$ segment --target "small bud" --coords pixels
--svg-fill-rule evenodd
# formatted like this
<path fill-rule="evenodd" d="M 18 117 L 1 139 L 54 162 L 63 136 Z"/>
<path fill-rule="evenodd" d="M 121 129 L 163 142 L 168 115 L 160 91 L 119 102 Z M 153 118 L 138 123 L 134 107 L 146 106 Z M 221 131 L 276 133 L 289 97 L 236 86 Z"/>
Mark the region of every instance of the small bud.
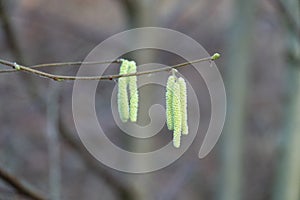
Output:
<path fill-rule="evenodd" d="M 215 60 L 219 58 L 220 58 L 221 55 L 219 53 L 215 53 L 211 58 L 211 60 Z"/>
<path fill-rule="evenodd" d="M 14 69 L 18 70 L 22 70 L 21 69 L 20 65 L 15 62 L 14 65 Z"/>

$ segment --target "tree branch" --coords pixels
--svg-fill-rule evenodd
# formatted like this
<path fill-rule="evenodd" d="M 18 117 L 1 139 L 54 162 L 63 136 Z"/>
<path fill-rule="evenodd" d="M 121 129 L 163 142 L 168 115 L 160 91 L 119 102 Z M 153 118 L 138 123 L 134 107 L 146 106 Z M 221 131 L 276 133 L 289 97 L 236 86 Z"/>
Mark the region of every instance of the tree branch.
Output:
<path fill-rule="evenodd" d="M 30 68 L 37 69 L 37 68 L 52 67 L 65 67 L 69 66 L 86 65 L 104 64 L 116 63 L 120 63 L 122 61 L 118 60 L 115 60 L 117 61 L 98 61 L 92 62 L 94 61 L 88 62 L 79 61 L 71 62 L 65 62 L 51 63 L 39 64 L 30 66 Z M 0 73 L 5 73 L 16 72 L 20 70 L 12 69 L 9 69 L 5 70 L 0 70 Z"/>
<path fill-rule="evenodd" d="M 36 69 L 34 68 L 43 67 L 49 66 L 70 65 L 77 65 L 81 62 L 59 63 L 54 63 L 37 65 L 33 67 L 27 67 L 19 64 L 4 60 L 0 59 L 0 64 L 8 66 L 12 68 L 16 71 L 24 71 L 32 74 L 51 79 L 56 81 L 75 80 L 110 80 L 120 78 L 122 77 L 137 76 L 156 73 L 165 71 L 169 71 L 172 69 L 174 69 L 190 65 L 191 64 L 207 61 L 212 61 L 217 59 L 221 56 L 217 53 L 216 53 L 212 56 L 208 57 L 188 62 L 186 62 L 171 66 L 158 69 L 151 70 L 139 72 L 120 75 L 119 74 L 115 75 L 95 76 L 68 76 L 56 75 L 48 73 Z M 120 60 L 115 60 L 117 61 L 112 61 L 115 62 L 120 62 Z M 91 64 L 90 62 L 86 64 Z M 101 62 L 104 63 L 108 63 L 106 62 Z"/>
<path fill-rule="evenodd" d="M 21 194 L 30 198 L 34 200 L 45 200 L 46 198 L 39 194 L 34 191 L 28 187 L 21 183 L 21 181 L 17 180 L 19 179 L 15 177 L 4 170 L 5 169 L 0 168 L 0 178 L 3 180 L 17 191 Z"/>
<path fill-rule="evenodd" d="M 132 200 L 136 199 L 135 197 L 135 193 L 134 189 L 124 184 L 118 179 L 108 172 L 105 168 L 101 167 L 100 168 L 99 162 L 98 162 L 93 158 L 91 156 L 87 150 L 73 137 L 68 129 L 64 126 L 63 121 L 61 118 L 59 121 L 59 128 L 60 134 L 64 141 L 68 143 L 69 147 L 71 147 L 80 157 L 88 167 L 90 169 L 97 175 L 99 175 L 116 193 L 116 194 L 120 199 L 125 200 Z"/>

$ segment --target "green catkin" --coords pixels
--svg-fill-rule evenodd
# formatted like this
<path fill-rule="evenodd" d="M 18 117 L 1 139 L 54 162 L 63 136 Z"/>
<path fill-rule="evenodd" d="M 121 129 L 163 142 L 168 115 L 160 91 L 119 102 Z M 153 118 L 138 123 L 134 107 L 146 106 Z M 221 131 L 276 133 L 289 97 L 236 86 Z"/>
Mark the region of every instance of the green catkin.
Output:
<path fill-rule="evenodd" d="M 129 92 L 130 96 L 129 103 L 130 101 L 129 106 L 130 104 L 129 111 L 130 119 L 132 122 L 136 122 L 137 121 L 138 105 L 139 95 L 138 97 L 137 81 L 137 77 L 135 76 L 130 76 L 129 78 L 128 76 L 129 82 Z M 136 63 L 134 61 L 130 61 L 129 64 L 128 74 L 129 73 L 136 73 L 137 71 Z"/>
<path fill-rule="evenodd" d="M 128 81 L 128 77 L 120 77 L 118 81 L 118 97 L 117 95 L 118 103 L 118 109 L 120 117 L 120 118 L 122 121 L 123 122 L 127 122 L 129 118 L 129 109 L 128 96 L 127 89 Z M 129 73 L 128 72 L 129 62 L 126 60 L 122 59 L 122 63 L 120 67 L 120 71 L 119 73 L 120 75 Z"/>
<path fill-rule="evenodd" d="M 181 108 L 181 104 L 180 99 L 181 101 L 180 94 L 180 85 L 177 80 L 174 84 L 173 91 L 174 91 L 173 96 L 173 102 L 172 100 L 173 108 L 173 120 L 174 125 L 173 138 L 173 143 L 174 147 L 179 148 L 180 146 L 181 133 L 182 129 L 182 124 L 181 119 L 182 121 L 181 113 L 182 115 Z"/>
<path fill-rule="evenodd" d="M 188 133 L 187 115 L 187 94 L 186 83 L 184 79 L 180 77 L 178 80 L 178 82 L 180 86 L 180 98 L 181 110 L 181 114 L 182 132 L 183 135 L 187 135 Z"/>
<path fill-rule="evenodd" d="M 166 114 L 167 126 L 169 130 L 173 130 L 174 126 L 173 125 L 173 89 L 175 81 L 175 77 L 171 75 L 168 79 L 166 89 Z"/>

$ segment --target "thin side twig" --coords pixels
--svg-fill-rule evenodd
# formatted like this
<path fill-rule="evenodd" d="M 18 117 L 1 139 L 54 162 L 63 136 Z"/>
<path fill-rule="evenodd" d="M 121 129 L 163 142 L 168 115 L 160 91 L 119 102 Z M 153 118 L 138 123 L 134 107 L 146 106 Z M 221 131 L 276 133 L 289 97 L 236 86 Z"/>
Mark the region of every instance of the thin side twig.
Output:
<path fill-rule="evenodd" d="M 21 194 L 30 198 L 34 200 L 46 200 L 46 198 L 39 194 L 34 191 L 22 183 L 21 182 L 18 178 L 10 174 L 0 167 L 0 178 L 4 181 L 9 185 L 15 189 L 15 190 Z"/>
<path fill-rule="evenodd" d="M 77 153 L 84 162 L 83 162 L 94 174 L 99 176 L 100 177 L 105 181 L 107 185 L 109 185 L 118 197 L 123 200 L 136 200 L 134 188 L 130 187 L 130 185 L 124 184 L 116 177 L 103 167 L 93 158 L 80 142 L 77 141 L 75 137 L 73 137 L 71 131 L 64 125 L 61 114 L 60 116 L 59 114 L 60 119 L 59 120 L 59 127 L 60 135 L 68 145 L 71 148 Z"/>
<path fill-rule="evenodd" d="M 72 66 L 87 65 L 104 64 L 115 63 L 119 63 L 122 61 L 118 60 L 114 60 L 116 61 L 96 61 L 86 62 L 82 61 L 68 62 L 66 62 L 51 63 L 39 64 L 30 66 L 30 68 L 37 69 L 37 68 L 52 67 L 65 67 Z M 8 69 L 4 70 L 0 70 L 0 73 L 8 73 L 13 72 L 17 72 L 20 70 L 12 69 Z"/>

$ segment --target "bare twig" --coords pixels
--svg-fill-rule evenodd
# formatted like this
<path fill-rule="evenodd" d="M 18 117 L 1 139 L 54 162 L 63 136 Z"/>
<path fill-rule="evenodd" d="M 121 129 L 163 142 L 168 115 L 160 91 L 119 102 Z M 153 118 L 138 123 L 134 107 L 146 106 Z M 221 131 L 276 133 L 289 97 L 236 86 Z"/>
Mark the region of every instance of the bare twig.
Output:
<path fill-rule="evenodd" d="M 88 167 L 95 174 L 102 178 L 115 192 L 115 193 L 120 199 L 125 200 L 134 200 L 136 195 L 134 189 L 129 186 L 124 184 L 117 178 L 110 173 L 103 167 L 93 158 L 91 156 L 87 150 L 74 138 L 68 129 L 64 126 L 63 121 L 61 118 L 59 121 L 59 128 L 60 134 L 61 136 L 64 140 L 80 157 Z"/>
<path fill-rule="evenodd" d="M 45 200 L 46 198 L 39 194 L 34 191 L 20 182 L 18 178 L 10 174 L 4 170 L 5 169 L 0 168 L 0 178 L 3 180 L 17 191 L 21 194 L 30 198 L 34 200 Z"/>
<path fill-rule="evenodd" d="M 63 67 L 72 66 L 87 65 L 104 64 L 115 63 L 119 63 L 122 61 L 118 60 L 114 60 L 116 61 L 104 61 L 86 62 L 82 61 L 68 62 L 50 63 L 40 64 L 34 65 L 29 67 L 35 69 L 39 68 L 48 67 Z M 16 72 L 20 70 L 12 69 L 9 69 L 5 70 L 0 70 L 0 73 L 5 73 Z"/>
<path fill-rule="evenodd" d="M 127 188 L 126 184 L 122 184 L 120 181 L 115 178 L 100 165 L 99 165 L 89 156 L 87 152 L 84 154 L 84 150 L 79 143 L 76 143 L 76 140 L 70 136 L 68 137 L 66 132 L 62 132 L 63 137 L 69 144 L 73 144 L 73 146 L 71 145 L 78 154 L 83 160 L 88 168 L 94 173 L 105 180 L 112 188 L 121 199 L 134 199 L 134 195 L 131 189 Z M 40 112 L 43 112 L 46 103 L 44 98 L 39 98 L 36 100 L 38 96 L 39 92 L 35 86 L 38 85 L 33 83 L 32 77 L 25 76 L 21 76 L 24 86 L 30 98 L 34 101 Z M 15 188 L 19 192 L 34 199 L 38 200 L 47 199 L 37 195 L 29 189 L 21 184 L 17 179 L 8 174 L 4 171 L 0 169 L 0 178 Z M 8 16 L 5 11 L 4 5 L 5 1 L 4 0 L 0 0 L 1 5 L 0 16 L 3 22 L 7 25 L 3 27 L 7 42 L 11 42 L 14 44 L 18 44 L 17 38 L 10 36 L 15 36 Z M 8 44 L 15 58 L 18 63 L 25 63 L 22 57 L 20 49 L 18 45 L 14 45 Z M 61 124 L 59 128 L 65 128 Z M 44 67 L 43 63 L 42 66 L 39 67 Z M 10 64 L 9 66 L 13 68 Z M 90 40 L 90 34 L 89 37 Z"/>
<path fill-rule="evenodd" d="M 217 53 L 212 56 L 188 62 L 186 62 L 171 66 L 158 69 L 151 70 L 139 72 L 120 75 L 115 75 L 95 76 L 68 76 L 56 75 L 48 73 L 32 68 L 21 65 L 8 61 L 0 59 L 0 64 L 8 66 L 14 69 L 19 71 L 23 71 L 47 78 L 57 81 L 74 80 L 110 80 L 120 78 L 122 77 L 137 76 L 156 73 L 165 71 L 169 71 L 172 69 L 178 68 L 201 62 L 207 61 L 211 61 L 216 59 L 220 56 Z M 46 67 L 46 63 L 41 66 Z M 47 64 L 50 65 L 57 65 L 55 64 Z"/>

